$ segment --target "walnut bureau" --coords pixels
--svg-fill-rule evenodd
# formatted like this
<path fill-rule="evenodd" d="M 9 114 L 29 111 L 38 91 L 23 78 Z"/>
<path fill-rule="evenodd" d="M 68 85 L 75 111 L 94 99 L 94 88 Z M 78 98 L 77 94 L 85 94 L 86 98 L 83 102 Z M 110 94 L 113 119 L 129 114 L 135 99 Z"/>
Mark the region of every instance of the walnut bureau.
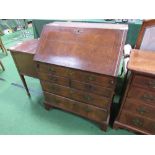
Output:
<path fill-rule="evenodd" d="M 110 109 L 116 85 L 117 81 L 118 71 L 123 48 L 126 37 L 127 31 L 127 26 L 125 25 L 104 24 L 84 23 L 58 22 L 53 23 L 45 25 L 42 32 L 36 53 L 34 57 L 34 61 L 36 61 L 37 66 L 37 70 L 38 76 L 41 82 L 45 98 L 44 104 L 47 109 L 54 107 L 70 112 L 89 119 L 94 121 L 100 124 L 102 129 L 106 130 L 109 122 L 110 113 Z"/>
<path fill-rule="evenodd" d="M 34 55 L 35 55 L 39 40 L 35 39 L 31 39 L 33 40 L 28 40 L 17 44 L 17 45 L 10 48 L 9 49 L 13 58 L 17 69 L 22 81 L 28 95 L 29 97 L 30 95 L 24 76 L 24 75 L 33 77 L 37 78 L 38 76 L 37 77 L 36 65 L 34 61 L 33 60 Z"/>
<path fill-rule="evenodd" d="M 155 52 L 138 50 L 132 50 L 128 64 L 128 69 L 130 74 L 129 77 L 126 90 L 123 98 L 121 107 L 119 113 L 115 122 L 114 123 L 114 128 L 125 128 L 129 130 L 143 134 L 155 134 Z"/>

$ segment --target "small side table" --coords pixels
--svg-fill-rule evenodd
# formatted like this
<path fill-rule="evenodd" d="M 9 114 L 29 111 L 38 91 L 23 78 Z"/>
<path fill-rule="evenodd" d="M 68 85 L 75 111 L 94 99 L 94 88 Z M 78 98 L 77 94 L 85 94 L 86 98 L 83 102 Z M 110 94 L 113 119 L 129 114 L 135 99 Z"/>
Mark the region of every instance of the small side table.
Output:
<path fill-rule="evenodd" d="M 27 86 L 26 81 L 24 77 L 24 75 L 37 78 L 37 75 L 35 63 L 33 60 L 34 55 L 36 51 L 38 43 L 39 40 L 35 39 L 33 39 L 31 40 L 25 41 L 16 45 L 17 46 L 12 47 L 9 49 L 13 58 L 18 71 L 21 79 L 28 95 L 30 98 L 30 94 Z"/>

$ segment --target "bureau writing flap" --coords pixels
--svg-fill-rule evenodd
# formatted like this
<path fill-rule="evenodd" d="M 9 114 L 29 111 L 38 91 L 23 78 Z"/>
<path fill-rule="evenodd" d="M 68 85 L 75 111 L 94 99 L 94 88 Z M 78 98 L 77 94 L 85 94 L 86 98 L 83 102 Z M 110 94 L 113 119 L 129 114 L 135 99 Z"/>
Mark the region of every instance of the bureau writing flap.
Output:
<path fill-rule="evenodd" d="M 123 48 L 126 37 L 127 29 L 127 25 L 115 24 L 111 24 L 89 23 L 57 22 L 45 25 L 43 29 L 37 51 L 33 60 L 51 64 L 72 68 L 91 72 L 113 76 L 117 76 L 118 69 Z"/>

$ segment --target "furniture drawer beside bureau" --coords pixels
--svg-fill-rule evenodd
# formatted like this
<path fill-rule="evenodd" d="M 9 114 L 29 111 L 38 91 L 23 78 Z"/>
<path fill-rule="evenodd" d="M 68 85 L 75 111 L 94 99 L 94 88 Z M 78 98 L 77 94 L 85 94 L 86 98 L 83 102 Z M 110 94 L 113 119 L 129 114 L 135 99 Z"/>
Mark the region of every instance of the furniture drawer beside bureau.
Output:
<path fill-rule="evenodd" d="M 155 78 L 151 77 L 142 76 L 138 75 L 136 75 L 133 80 L 133 85 L 138 86 L 142 88 L 147 89 L 151 91 L 155 91 Z"/>
<path fill-rule="evenodd" d="M 135 87 L 131 87 L 129 91 L 127 96 L 128 98 L 132 98 L 142 102 L 143 103 L 151 104 L 151 105 L 155 106 L 155 92 L 149 91 L 145 89 Z"/>
<path fill-rule="evenodd" d="M 114 128 L 125 128 L 133 131 L 136 132 L 144 134 L 155 134 L 155 74 L 154 76 L 155 70 L 155 63 L 154 61 L 155 57 L 155 53 L 148 51 L 147 52 L 138 50 L 133 50 L 131 53 L 130 60 L 129 58 L 128 68 L 131 72 L 127 85 L 127 87 L 123 98 L 121 107 L 118 115 L 115 122 L 114 123 Z M 143 55 L 147 56 L 145 57 L 147 58 L 143 58 Z M 152 56 L 148 60 L 149 55 Z M 150 69 L 151 67 L 151 71 L 150 73 Z M 140 66 L 145 65 L 142 67 Z"/>
<path fill-rule="evenodd" d="M 143 103 L 134 99 L 131 99 L 127 98 L 126 100 L 126 104 L 124 104 L 124 108 L 125 110 L 133 113 L 136 114 L 147 117 L 151 119 L 151 118 L 155 118 L 155 107 L 153 106 L 151 106 L 145 103 Z"/>
<path fill-rule="evenodd" d="M 144 134 L 155 134 L 155 120 L 150 119 L 143 117 L 142 117 L 138 115 L 134 115 L 131 113 L 129 113 L 125 111 L 123 111 L 120 117 L 120 122 L 124 123 L 126 126 L 130 126 L 132 130 L 132 127 L 134 131 L 136 129 L 137 132 L 140 132 Z"/>

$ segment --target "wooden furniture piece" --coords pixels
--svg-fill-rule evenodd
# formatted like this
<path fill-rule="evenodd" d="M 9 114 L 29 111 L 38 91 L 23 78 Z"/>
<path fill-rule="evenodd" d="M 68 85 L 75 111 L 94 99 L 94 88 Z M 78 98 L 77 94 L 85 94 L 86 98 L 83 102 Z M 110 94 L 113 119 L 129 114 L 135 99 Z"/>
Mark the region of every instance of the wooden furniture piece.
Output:
<path fill-rule="evenodd" d="M 16 45 L 17 46 L 14 46 L 9 49 L 11 53 L 13 58 L 18 71 L 24 86 L 29 97 L 30 95 L 24 76 L 24 75 L 33 77 L 37 77 L 36 66 L 34 65 L 36 65 L 34 61 L 33 62 L 33 58 L 35 54 L 38 44 L 39 41 L 37 39 L 33 39 L 31 40 L 25 41 Z"/>
<path fill-rule="evenodd" d="M 3 53 L 5 53 L 7 56 L 7 50 L 4 45 L 0 36 L 0 47 Z"/>
<path fill-rule="evenodd" d="M 137 132 L 144 134 L 155 134 L 155 53 L 151 51 L 135 50 L 136 49 L 132 50 L 130 58 L 128 64 L 128 69 L 130 72 L 129 78 L 126 90 L 124 95 L 119 113 L 115 122 L 114 123 L 114 128 L 124 128 Z"/>
<path fill-rule="evenodd" d="M 152 20 L 144 20 L 140 31 L 139 33 L 135 47 L 135 49 L 139 49 L 147 51 L 152 50 L 150 51 L 155 51 L 155 19 L 150 19 Z"/>
<path fill-rule="evenodd" d="M 43 29 L 37 51 L 34 58 L 37 64 L 37 70 L 39 79 L 40 79 L 43 90 L 45 97 L 45 107 L 48 109 L 55 107 L 65 110 L 97 122 L 101 125 L 102 129 L 106 130 L 109 122 L 110 113 L 110 109 L 116 85 L 117 82 L 118 70 L 127 31 L 127 25 L 104 24 L 60 22 L 56 22 L 51 24 L 47 24 Z"/>
<path fill-rule="evenodd" d="M 139 35 L 138 35 L 136 43 L 134 48 L 136 49 L 145 50 L 146 52 L 152 50 L 150 51 L 155 51 L 155 19 L 150 19 L 152 20 L 143 20 L 142 26 L 140 30 Z M 124 69 L 125 73 L 127 72 L 127 68 L 126 68 L 128 60 L 129 60 L 130 52 L 131 52 L 131 48 L 129 46 L 131 45 L 126 45 L 125 49 L 124 50 Z"/>

